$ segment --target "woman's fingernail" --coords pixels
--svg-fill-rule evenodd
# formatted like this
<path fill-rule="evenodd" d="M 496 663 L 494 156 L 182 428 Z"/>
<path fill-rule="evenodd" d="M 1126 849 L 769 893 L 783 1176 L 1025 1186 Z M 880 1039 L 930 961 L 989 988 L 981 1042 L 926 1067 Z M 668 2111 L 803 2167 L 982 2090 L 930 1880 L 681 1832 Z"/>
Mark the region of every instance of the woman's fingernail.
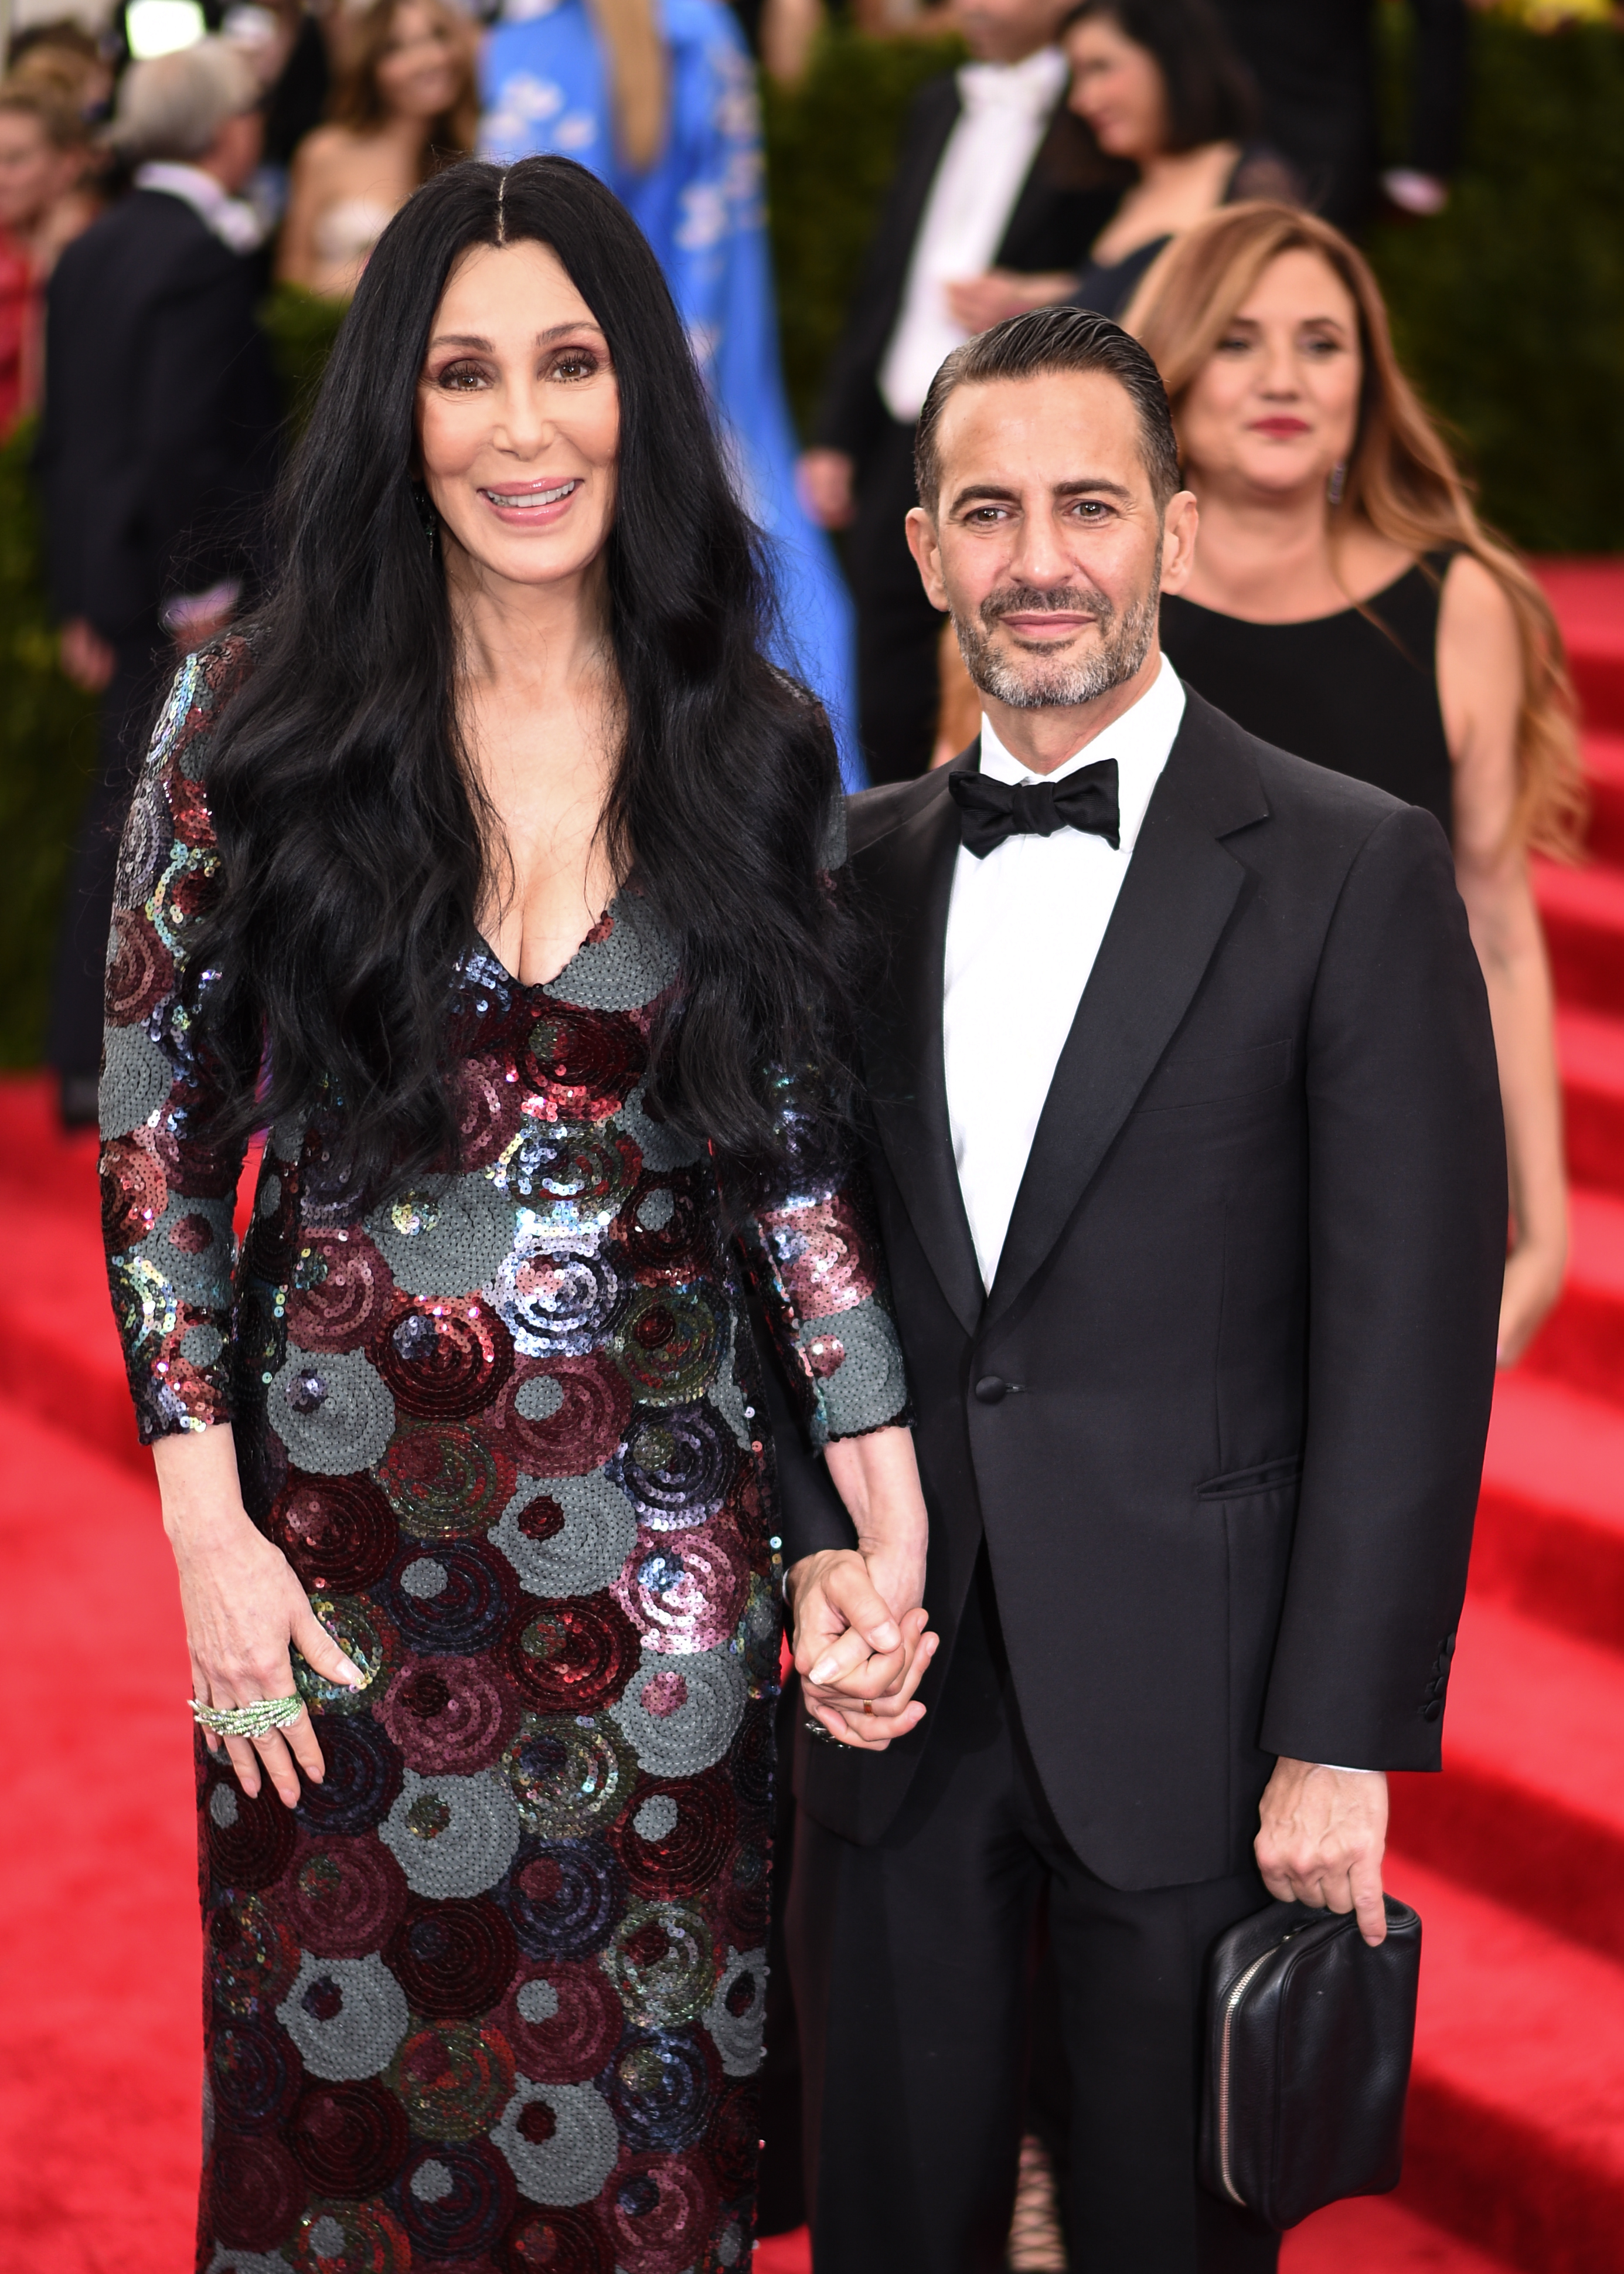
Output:
<path fill-rule="evenodd" d="M 365 1685 L 365 1675 L 348 1660 L 341 1660 L 339 1671 L 341 1678 L 353 1687 L 358 1688 Z"/>
<path fill-rule="evenodd" d="M 838 1660 L 831 1656 L 822 1660 L 814 1668 L 808 1678 L 815 1683 L 823 1683 L 832 1680 L 838 1670 Z"/>

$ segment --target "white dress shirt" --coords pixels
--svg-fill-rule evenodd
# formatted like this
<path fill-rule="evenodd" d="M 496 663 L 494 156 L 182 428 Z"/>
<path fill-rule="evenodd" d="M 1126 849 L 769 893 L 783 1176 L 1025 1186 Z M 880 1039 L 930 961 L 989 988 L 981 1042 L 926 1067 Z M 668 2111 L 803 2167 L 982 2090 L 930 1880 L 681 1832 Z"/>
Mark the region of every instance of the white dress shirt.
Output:
<path fill-rule="evenodd" d="M 1010 785 L 1059 780 L 1085 766 L 1109 758 L 1117 763 L 1121 843 L 1116 850 L 1102 838 L 1064 826 L 1049 837 L 1013 834 L 982 860 L 960 847 L 956 860 L 946 930 L 943 1030 L 950 1130 L 965 1206 L 984 1284 L 991 1287 L 1040 1116 L 1122 885 L 1150 800 L 1185 711 L 1184 689 L 1165 657 L 1157 677 L 1138 703 L 1046 778 L 1031 773 L 1003 747 L 985 715 L 981 723 L 981 772 Z"/>
<path fill-rule="evenodd" d="M 984 273 L 996 253 L 1068 72 L 1064 56 L 1051 46 L 1015 64 L 971 64 L 957 72 L 961 110 L 946 143 L 929 192 L 907 274 L 899 314 L 880 369 L 879 389 L 894 418 L 906 425 L 916 420 L 934 375 L 945 356 L 969 336 L 949 313 L 944 286 Z"/>
<path fill-rule="evenodd" d="M 267 233 L 259 215 L 246 200 L 230 196 L 220 182 L 204 169 L 181 162 L 154 161 L 140 164 L 133 177 L 134 187 L 174 196 L 191 207 L 212 234 L 235 253 L 244 254 L 256 251 Z"/>

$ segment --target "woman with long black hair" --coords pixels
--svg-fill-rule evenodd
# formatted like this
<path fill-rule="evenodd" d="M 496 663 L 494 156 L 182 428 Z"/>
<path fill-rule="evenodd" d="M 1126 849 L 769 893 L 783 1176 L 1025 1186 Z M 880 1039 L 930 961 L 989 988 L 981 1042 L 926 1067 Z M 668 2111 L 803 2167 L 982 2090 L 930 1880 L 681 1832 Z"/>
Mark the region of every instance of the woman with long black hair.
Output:
<path fill-rule="evenodd" d="M 762 657 L 765 606 L 755 535 L 733 498 L 691 356 L 651 253 L 606 190 L 565 159 L 453 169 L 418 191 L 381 237 L 345 324 L 287 499 L 282 579 L 257 628 L 186 661 L 158 725 L 123 849 L 102 1089 L 104 1208 L 114 1300 L 179 1570 L 198 1717 L 207 1946 L 209 2138 L 199 2267 L 642 2269 L 743 2266 L 749 2251 L 778 1620 L 768 1412 L 797 1402 L 897 1611 L 856 1638 L 873 1715 L 816 1707 L 832 1736 L 878 1744 L 916 1721 L 924 1527 L 898 1353 L 848 1144 L 851 918 L 830 873 L 839 777 L 816 705 Z M 268 1126 L 247 1236 L 232 1265 L 232 1205 L 247 1137 Z M 748 1271 L 777 1350 L 758 1359 L 744 1299 Z"/>

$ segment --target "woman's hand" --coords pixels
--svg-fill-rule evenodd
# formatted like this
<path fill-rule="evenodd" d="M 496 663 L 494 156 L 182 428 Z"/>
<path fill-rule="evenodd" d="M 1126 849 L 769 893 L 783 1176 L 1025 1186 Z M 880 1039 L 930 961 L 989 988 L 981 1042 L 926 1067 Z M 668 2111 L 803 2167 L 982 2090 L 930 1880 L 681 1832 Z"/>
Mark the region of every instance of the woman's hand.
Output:
<path fill-rule="evenodd" d="M 295 1695 L 290 1644 L 326 1680 L 356 1689 L 366 1680 L 317 1619 L 297 1576 L 281 1551 L 257 1529 L 243 1507 L 231 1430 L 222 1426 L 161 1440 L 154 1448 L 166 1529 L 176 1558 L 196 1700 L 219 1709 Z M 246 1795 L 259 1794 L 263 1770 L 286 1806 L 300 1800 L 299 1768 L 312 1783 L 321 1781 L 325 1765 L 307 1710 L 289 1725 L 251 1740 L 205 1734 L 211 1751 L 225 1750 Z"/>
<path fill-rule="evenodd" d="M 1503 1368 L 1516 1365 L 1561 1292 L 1566 1270 L 1567 1244 L 1564 1238 L 1554 1237 L 1541 1240 L 1518 1240 L 1507 1259 L 1503 1284 L 1497 1343 L 1497 1364 Z"/>
<path fill-rule="evenodd" d="M 981 275 L 947 283 L 944 290 L 951 315 L 967 333 L 977 334 L 1008 318 L 1065 300 L 1077 281 L 1070 272 L 1026 274 L 995 269 Z"/>

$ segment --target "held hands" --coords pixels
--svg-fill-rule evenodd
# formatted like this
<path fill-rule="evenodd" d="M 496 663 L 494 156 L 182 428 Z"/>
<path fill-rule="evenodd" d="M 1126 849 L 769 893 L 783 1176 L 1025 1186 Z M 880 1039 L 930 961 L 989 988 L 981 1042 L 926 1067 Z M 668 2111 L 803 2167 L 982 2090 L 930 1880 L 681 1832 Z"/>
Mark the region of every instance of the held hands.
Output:
<path fill-rule="evenodd" d="M 280 1550 L 258 1530 L 242 1506 L 230 1429 L 222 1426 L 184 1437 L 162 1440 L 154 1449 L 162 1494 L 165 1525 L 177 1561 L 195 1700 L 225 1709 L 294 1695 L 290 1644 L 326 1679 L 354 1689 L 365 1680 L 317 1619 L 297 1576 Z M 263 1773 L 288 1807 L 300 1799 L 299 1770 L 312 1782 L 321 1781 L 325 1765 L 307 1710 L 289 1725 L 251 1739 L 205 1734 L 211 1751 L 226 1751 L 245 1795 L 259 1793 Z"/>
<path fill-rule="evenodd" d="M 913 1696 L 938 1645 L 921 1606 L 928 1539 L 928 1520 L 909 1431 L 894 1427 L 834 1443 L 827 1449 L 827 1466 L 857 1529 L 858 1549 L 822 1551 L 800 1560 L 789 1572 L 786 1589 L 794 1616 L 794 1659 L 807 1709 L 832 1739 L 864 1751 L 881 1751 L 922 1721 L 925 1710 Z"/>
<path fill-rule="evenodd" d="M 1262 1797 L 1259 1809 L 1261 1827 L 1253 1846 L 1264 1885 L 1274 1898 L 1357 1915 L 1361 1935 L 1372 1947 L 1386 1939 L 1387 1927 L 1380 1873 L 1389 1810 L 1386 1774 L 1327 1767 L 1281 1757 Z"/>

